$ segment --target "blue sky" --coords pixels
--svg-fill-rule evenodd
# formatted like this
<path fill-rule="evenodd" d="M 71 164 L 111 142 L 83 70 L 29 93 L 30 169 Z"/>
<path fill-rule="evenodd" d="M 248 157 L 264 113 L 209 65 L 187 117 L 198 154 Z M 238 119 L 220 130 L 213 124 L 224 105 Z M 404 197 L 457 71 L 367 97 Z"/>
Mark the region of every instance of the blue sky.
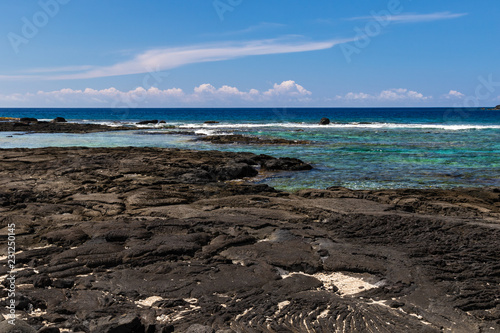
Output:
<path fill-rule="evenodd" d="M 113 0 L 66 0 L 14 1 L 0 1 L 0 107 L 81 107 L 274 106 L 485 106 L 500 104 L 500 46 L 498 33 L 500 29 L 500 5 L 497 0 L 472 1 L 468 0 L 418 1 L 404 0 L 319 0 L 315 1 L 283 0 L 256 1 L 244 0 L 153 0 L 145 1 Z"/>

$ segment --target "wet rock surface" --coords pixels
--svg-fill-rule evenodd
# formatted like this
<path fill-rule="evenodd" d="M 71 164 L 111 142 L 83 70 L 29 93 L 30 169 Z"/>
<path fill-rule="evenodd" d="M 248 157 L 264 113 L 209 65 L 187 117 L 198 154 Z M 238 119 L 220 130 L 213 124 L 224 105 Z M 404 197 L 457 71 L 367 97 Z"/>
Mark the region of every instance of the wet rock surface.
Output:
<path fill-rule="evenodd" d="M 240 153 L 204 152 L 146 148 L 45 148 L 0 150 L 0 250 L 6 254 L 7 224 L 16 223 L 17 313 L 34 330 L 54 330 L 81 332 L 321 332 L 488 332 L 499 330 L 500 254 L 500 189 L 353 191 L 338 187 L 325 190 L 305 190 L 292 194 L 278 191 L 266 185 L 226 181 L 256 174 L 258 167 L 275 160 L 271 156 Z M 0 259 L 1 297 L 6 297 L 6 257 Z M 277 165 L 292 171 L 303 161 L 291 159 Z M 2 298 L 2 313 L 7 315 L 6 298 Z"/>

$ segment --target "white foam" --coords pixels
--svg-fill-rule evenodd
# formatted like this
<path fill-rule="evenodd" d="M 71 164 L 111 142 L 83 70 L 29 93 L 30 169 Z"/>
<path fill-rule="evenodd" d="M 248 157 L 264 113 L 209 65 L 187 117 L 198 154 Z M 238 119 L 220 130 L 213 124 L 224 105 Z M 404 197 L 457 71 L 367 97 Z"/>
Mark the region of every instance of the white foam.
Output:
<path fill-rule="evenodd" d="M 253 129 L 260 128 L 268 128 L 272 127 L 279 128 L 318 129 L 354 128 L 379 129 L 424 129 L 447 130 L 457 131 L 458 130 L 467 130 L 476 129 L 480 130 L 489 129 L 500 129 L 500 125 L 486 125 L 464 124 L 417 124 L 395 123 L 358 123 L 354 122 L 344 124 L 332 123 L 328 125 L 324 125 L 305 123 L 265 123 L 261 124 L 251 123 L 227 124 L 184 124 L 179 126 L 179 128 L 200 129 L 223 129 L 230 128 L 234 129 L 241 128 Z"/>
<path fill-rule="evenodd" d="M 207 124 L 193 123 L 189 124 L 177 122 L 140 125 L 132 121 L 125 121 L 82 120 L 74 122 L 79 123 L 95 124 L 104 125 L 112 127 L 129 126 L 139 128 L 152 128 L 150 127 L 161 128 L 171 126 L 175 126 L 186 129 L 199 129 L 200 134 L 205 134 L 202 130 L 211 131 L 218 129 L 242 129 L 275 128 L 317 129 L 322 129 L 326 130 L 331 129 L 347 128 L 372 129 L 414 129 L 447 130 L 453 131 L 466 130 L 500 129 L 500 125 L 456 124 L 433 124 L 411 123 L 393 123 L 371 122 L 366 123 L 362 122 L 338 123 L 331 123 L 327 125 L 322 125 L 315 123 L 293 122 L 277 123 L 227 123 Z M 209 132 L 208 136 L 214 133 Z"/>
<path fill-rule="evenodd" d="M 199 129 L 195 131 L 195 134 L 202 135 L 213 135 L 217 133 L 217 131 L 216 130 L 208 129 Z"/>

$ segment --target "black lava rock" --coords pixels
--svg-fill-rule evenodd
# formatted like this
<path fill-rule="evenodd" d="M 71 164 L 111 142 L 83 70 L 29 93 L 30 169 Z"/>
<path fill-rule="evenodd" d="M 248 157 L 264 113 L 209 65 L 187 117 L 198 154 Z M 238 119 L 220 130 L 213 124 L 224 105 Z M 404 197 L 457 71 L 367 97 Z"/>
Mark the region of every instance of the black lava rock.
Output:
<path fill-rule="evenodd" d="M 61 117 L 57 117 L 50 122 L 55 123 L 63 123 L 67 122 L 65 118 Z"/>
<path fill-rule="evenodd" d="M 157 124 L 160 122 L 157 120 L 143 120 L 145 121 L 141 121 L 136 124 L 142 125 L 153 124 Z"/>
<path fill-rule="evenodd" d="M 330 119 L 328 118 L 322 118 L 319 123 L 321 125 L 326 125 L 330 124 Z"/>
<path fill-rule="evenodd" d="M 36 288 L 43 288 L 48 287 L 52 285 L 52 280 L 46 275 L 39 275 L 41 276 L 36 276 L 33 281 L 33 286 Z"/>
<path fill-rule="evenodd" d="M 20 118 L 20 121 L 23 122 L 32 123 L 30 122 L 35 122 L 35 123 L 39 121 L 35 118 L 23 117 L 25 118 Z"/>
<path fill-rule="evenodd" d="M 262 169 L 273 171 L 292 171 L 311 170 L 312 166 L 298 159 L 294 158 L 277 158 L 279 159 L 274 159 L 263 161 L 261 165 Z"/>

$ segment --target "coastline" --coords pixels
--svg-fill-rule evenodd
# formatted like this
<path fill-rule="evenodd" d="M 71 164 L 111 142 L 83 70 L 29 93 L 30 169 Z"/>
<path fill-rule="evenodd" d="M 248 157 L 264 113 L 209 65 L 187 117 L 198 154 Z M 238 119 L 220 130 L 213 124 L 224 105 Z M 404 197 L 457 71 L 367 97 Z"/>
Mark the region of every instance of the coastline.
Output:
<path fill-rule="evenodd" d="M 0 161 L 2 238 L 7 234 L 6 226 L 15 222 L 17 235 L 17 290 L 22 296 L 18 311 L 34 327 L 50 326 L 104 332 L 114 329 L 184 331 L 195 324 L 236 331 L 289 329 L 327 331 L 344 327 L 361 330 L 369 324 L 392 331 L 431 332 L 450 329 L 455 332 L 498 329 L 499 270 L 496 259 L 500 252 L 500 190 L 496 188 L 439 190 L 396 190 L 356 191 L 343 188 L 309 189 L 294 193 L 282 192 L 263 184 L 237 183 L 231 180 L 258 175 L 258 168 L 272 170 L 305 170 L 308 165 L 297 159 L 280 159 L 248 153 L 124 147 L 120 148 L 70 148 L 0 149 Z M 4 258 L 0 275 L 5 275 Z M 29 303 L 35 311 L 30 313 Z"/>
<path fill-rule="evenodd" d="M 0 121 L 0 132 L 24 132 L 47 133 L 93 133 L 110 131 L 133 130 L 137 130 L 137 128 L 124 126 L 110 126 L 98 124 L 85 124 L 62 122 L 34 121 L 36 122 L 23 122 L 15 120 L 8 120 L 6 121 Z"/>

